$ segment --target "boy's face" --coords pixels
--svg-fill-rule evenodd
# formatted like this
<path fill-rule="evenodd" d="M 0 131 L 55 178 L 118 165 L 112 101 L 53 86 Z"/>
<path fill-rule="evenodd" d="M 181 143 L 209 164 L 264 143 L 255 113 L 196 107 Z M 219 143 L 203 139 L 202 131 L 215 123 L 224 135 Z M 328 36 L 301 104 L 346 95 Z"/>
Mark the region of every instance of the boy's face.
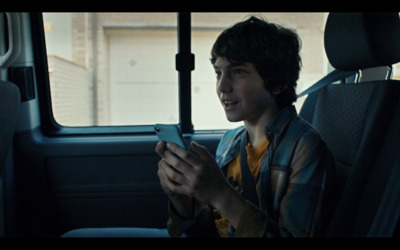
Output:
<path fill-rule="evenodd" d="M 252 63 L 237 64 L 231 64 L 225 57 L 217 57 L 214 65 L 217 81 L 217 93 L 221 103 L 225 111 L 227 119 L 232 122 L 242 121 L 249 122 L 259 122 L 265 115 L 269 115 L 271 111 L 276 109 L 276 103 L 273 96 L 264 86 L 264 82 Z"/>

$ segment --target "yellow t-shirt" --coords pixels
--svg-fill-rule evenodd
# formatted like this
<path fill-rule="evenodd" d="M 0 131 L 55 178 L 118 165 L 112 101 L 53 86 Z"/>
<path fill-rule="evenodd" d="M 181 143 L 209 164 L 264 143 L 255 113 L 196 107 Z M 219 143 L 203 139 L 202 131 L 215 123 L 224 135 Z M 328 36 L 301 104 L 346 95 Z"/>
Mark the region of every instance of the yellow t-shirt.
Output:
<path fill-rule="evenodd" d="M 266 154 L 269 143 L 266 138 L 258 147 L 254 148 L 249 143 L 246 147 L 248 165 L 252 174 L 257 181 L 259 174 L 260 170 L 262 161 Z M 228 168 L 227 174 L 227 178 L 229 182 L 235 189 L 237 191 L 242 194 L 242 179 L 240 163 L 240 155 L 239 155 L 229 163 Z M 229 225 L 228 221 L 218 210 L 214 209 L 215 222 L 216 226 L 218 232 L 221 237 L 227 237 L 227 232 Z"/>

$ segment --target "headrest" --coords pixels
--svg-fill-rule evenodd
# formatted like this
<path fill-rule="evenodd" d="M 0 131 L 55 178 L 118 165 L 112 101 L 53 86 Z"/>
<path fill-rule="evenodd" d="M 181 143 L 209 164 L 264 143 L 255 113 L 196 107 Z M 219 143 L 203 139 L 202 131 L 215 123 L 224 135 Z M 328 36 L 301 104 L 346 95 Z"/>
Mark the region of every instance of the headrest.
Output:
<path fill-rule="evenodd" d="M 328 58 L 332 66 L 337 69 L 345 71 L 349 71 L 362 69 L 381 66 L 389 66 L 400 61 L 400 24 L 399 13 L 395 12 L 387 12 L 383 13 L 330 13 L 326 22 L 324 39 L 325 43 L 325 50 Z"/>

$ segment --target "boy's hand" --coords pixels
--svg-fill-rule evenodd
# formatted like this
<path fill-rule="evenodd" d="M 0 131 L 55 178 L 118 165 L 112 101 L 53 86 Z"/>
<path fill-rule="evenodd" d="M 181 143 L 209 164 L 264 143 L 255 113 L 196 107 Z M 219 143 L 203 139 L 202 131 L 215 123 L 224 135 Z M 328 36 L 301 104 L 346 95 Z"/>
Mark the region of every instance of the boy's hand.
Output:
<path fill-rule="evenodd" d="M 214 158 L 205 147 L 195 142 L 191 142 L 190 146 L 197 155 L 172 143 L 160 144 L 158 149 L 163 158 L 159 164 L 159 171 L 164 179 L 166 176 L 169 180 L 164 182 L 170 194 L 180 194 L 195 198 L 198 200 L 212 204 L 217 198 L 224 186 L 228 184 L 221 170 L 217 164 Z"/>

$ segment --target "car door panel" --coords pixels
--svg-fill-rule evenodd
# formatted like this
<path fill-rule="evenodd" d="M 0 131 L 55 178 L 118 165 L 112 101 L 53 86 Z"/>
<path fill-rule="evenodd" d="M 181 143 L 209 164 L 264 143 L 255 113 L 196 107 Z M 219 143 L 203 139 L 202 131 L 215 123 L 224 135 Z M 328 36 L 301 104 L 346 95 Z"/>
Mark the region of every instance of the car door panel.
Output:
<path fill-rule="evenodd" d="M 24 226 L 22 230 L 23 235 L 59 235 L 74 228 L 91 227 L 154 227 L 161 228 L 165 227 L 168 215 L 167 206 L 168 199 L 161 187 L 157 174 L 159 157 L 154 150 L 158 140 L 156 135 L 83 135 L 52 137 L 45 137 L 38 128 L 32 131 L 18 132 L 15 137 L 17 148 L 16 167 L 17 181 L 24 183 L 23 187 L 19 187 L 18 197 L 21 205 L 19 213 L 20 221 Z M 223 132 L 214 134 L 200 133 L 189 138 L 185 136 L 189 140 L 195 140 L 204 145 L 214 154 L 219 140 Z M 36 222 L 41 222 L 44 226 L 38 226 Z"/>

